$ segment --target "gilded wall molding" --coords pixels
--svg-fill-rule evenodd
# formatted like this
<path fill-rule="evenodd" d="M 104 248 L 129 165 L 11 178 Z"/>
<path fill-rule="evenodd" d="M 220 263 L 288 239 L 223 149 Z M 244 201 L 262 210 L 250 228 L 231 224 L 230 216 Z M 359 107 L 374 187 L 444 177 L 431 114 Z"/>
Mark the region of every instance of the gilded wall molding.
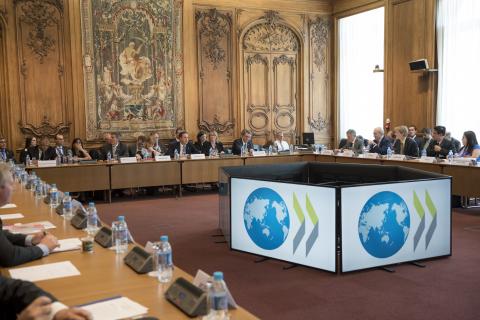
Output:
<path fill-rule="evenodd" d="M 315 65 L 319 71 L 326 65 L 327 57 L 327 51 L 330 38 L 329 36 L 331 27 L 331 21 L 330 17 L 315 17 L 317 18 L 310 22 L 311 41 L 313 49 L 313 61 Z"/>
<path fill-rule="evenodd" d="M 45 136 L 49 138 L 54 138 L 58 134 L 66 134 L 70 131 L 70 127 L 71 123 L 70 122 L 66 123 L 59 123 L 55 125 L 49 121 L 47 116 L 45 115 L 39 127 L 29 123 L 24 123 L 20 121 L 18 124 L 20 130 L 24 135 L 29 136 L 41 137 Z"/>
<path fill-rule="evenodd" d="M 204 120 L 199 123 L 199 129 L 204 131 L 207 132 L 215 131 L 219 134 L 223 134 L 230 131 L 235 128 L 234 120 L 232 121 L 228 121 L 221 122 L 217 114 L 215 114 L 213 118 L 213 122 L 208 122 Z"/>
<path fill-rule="evenodd" d="M 243 39 L 243 49 L 249 51 L 266 51 L 270 52 L 281 51 L 288 51 L 295 52 L 299 50 L 299 45 L 297 37 L 292 29 L 282 24 L 273 24 L 270 22 L 263 22 L 254 26 L 247 31 Z"/>

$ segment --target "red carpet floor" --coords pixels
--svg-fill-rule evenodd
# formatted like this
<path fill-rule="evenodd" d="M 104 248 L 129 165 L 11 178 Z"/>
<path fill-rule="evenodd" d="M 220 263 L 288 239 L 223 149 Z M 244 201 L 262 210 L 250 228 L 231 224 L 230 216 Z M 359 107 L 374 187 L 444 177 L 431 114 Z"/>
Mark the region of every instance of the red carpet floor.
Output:
<path fill-rule="evenodd" d="M 156 240 L 163 234 L 169 234 L 173 248 L 175 264 L 192 275 L 200 268 L 210 273 L 217 270 L 223 271 L 230 289 L 238 303 L 262 319 L 456 319 L 480 319 L 480 210 L 455 210 L 453 217 L 453 257 L 427 261 L 425 269 L 406 264 L 395 267 L 395 274 L 379 270 L 371 270 L 341 275 L 334 275 L 326 272 L 300 267 L 289 270 L 281 270 L 285 263 L 271 260 L 258 264 L 252 262 L 257 258 L 252 255 L 230 251 L 227 244 L 215 244 L 212 235 L 218 233 L 218 196 L 214 194 L 187 195 L 182 198 L 167 197 L 145 198 L 98 205 L 99 215 L 108 224 L 118 215 L 124 215 L 135 240 L 142 244 L 149 240 Z"/>

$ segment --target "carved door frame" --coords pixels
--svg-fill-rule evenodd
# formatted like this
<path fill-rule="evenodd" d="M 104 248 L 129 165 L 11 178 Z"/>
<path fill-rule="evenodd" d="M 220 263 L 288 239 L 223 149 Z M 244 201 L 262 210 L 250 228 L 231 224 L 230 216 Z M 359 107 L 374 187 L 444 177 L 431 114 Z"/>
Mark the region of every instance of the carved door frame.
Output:
<path fill-rule="evenodd" d="M 246 100 L 245 79 L 248 75 L 244 72 L 246 63 L 245 54 L 249 52 L 253 54 L 252 59 L 265 64 L 265 68 L 269 68 L 268 64 L 272 63 L 271 68 L 275 69 L 279 63 L 290 63 L 288 55 L 283 54 L 283 51 L 278 52 L 277 57 L 270 59 L 264 59 L 261 54 L 275 55 L 274 51 L 255 52 L 244 49 L 244 39 L 246 34 L 253 28 L 261 24 L 280 25 L 286 28 L 295 35 L 298 46 L 296 52 L 296 61 L 292 67 L 295 69 L 296 79 L 295 78 L 296 95 L 295 99 L 296 103 L 294 107 L 296 112 L 295 126 L 294 132 L 291 137 L 294 143 L 299 136 L 303 127 L 304 105 L 303 97 L 304 95 L 304 87 L 302 81 L 302 77 L 304 66 L 304 54 L 305 46 L 302 34 L 298 29 L 278 16 L 278 13 L 269 11 L 263 17 L 253 20 L 246 24 L 244 28 L 239 33 L 238 40 L 238 45 L 239 51 L 237 63 L 239 74 L 239 100 L 238 117 L 240 125 L 237 129 L 238 132 L 244 128 L 248 114 L 248 110 L 255 112 L 251 106 L 246 107 Z M 271 106 L 265 106 L 265 111 L 269 112 L 278 108 L 274 100 Z M 275 81 L 276 73 L 270 81 L 273 83 Z M 272 124 L 276 119 L 271 119 Z M 269 134 L 273 137 L 273 132 Z M 275 63 L 273 60 L 277 60 Z"/>

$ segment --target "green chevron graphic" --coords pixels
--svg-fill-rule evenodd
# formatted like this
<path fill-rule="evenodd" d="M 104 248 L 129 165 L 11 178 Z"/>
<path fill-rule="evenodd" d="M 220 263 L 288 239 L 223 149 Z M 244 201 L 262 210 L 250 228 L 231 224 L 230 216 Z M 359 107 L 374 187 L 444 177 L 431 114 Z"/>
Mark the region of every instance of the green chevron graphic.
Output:
<path fill-rule="evenodd" d="M 305 234 L 305 216 L 301 207 L 298 201 L 297 197 L 295 193 L 293 193 L 293 204 L 294 210 L 301 224 L 299 229 L 293 240 L 293 253 L 294 255 L 299 245 Z"/>
<path fill-rule="evenodd" d="M 313 230 L 312 231 L 306 242 L 306 255 L 307 257 L 309 253 L 318 237 L 319 233 L 319 225 L 318 223 L 319 219 L 315 211 L 307 194 L 306 197 L 306 208 L 310 218 L 314 226 Z"/>
<path fill-rule="evenodd" d="M 425 229 L 425 211 L 415 191 L 413 191 L 414 205 L 415 208 L 417 213 L 421 220 L 419 226 L 416 231 L 414 237 L 414 251 L 415 251 L 418 245 L 420 239 Z"/>
<path fill-rule="evenodd" d="M 433 219 L 431 224 L 427 232 L 426 237 L 426 249 L 427 249 L 435 231 L 437 226 L 437 210 L 427 190 L 425 192 L 425 199 L 426 205 Z"/>

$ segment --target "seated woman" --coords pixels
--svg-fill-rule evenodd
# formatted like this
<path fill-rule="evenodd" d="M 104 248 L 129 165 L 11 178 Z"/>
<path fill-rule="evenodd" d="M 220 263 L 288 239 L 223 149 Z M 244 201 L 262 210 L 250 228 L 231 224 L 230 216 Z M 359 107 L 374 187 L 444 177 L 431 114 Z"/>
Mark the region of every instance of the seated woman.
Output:
<path fill-rule="evenodd" d="M 148 146 L 152 148 L 152 150 L 156 151 L 155 154 L 155 155 L 159 155 L 165 152 L 163 152 L 159 138 L 159 134 L 156 132 L 152 132 L 149 137 Z"/>
<path fill-rule="evenodd" d="M 465 131 L 462 138 L 463 147 L 460 149 L 459 154 L 460 157 L 476 158 L 480 157 L 480 146 L 478 143 L 475 133 L 472 131 Z"/>
<path fill-rule="evenodd" d="M 404 155 L 410 157 L 419 157 L 419 149 L 417 144 L 412 138 L 408 137 L 408 128 L 405 126 L 399 126 L 394 129 L 395 139 L 396 137 L 393 147 L 395 154 L 399 154 Z"/>
<path fill-rule="evenodd" d="M 91 160 L 92 158 L 88 152 L 84 149 L 82 140 L 79 138 L 75 138 L 72 143 L 72 154 L 74 158 L 75 161 L 86 160 Z"/>
<path fill-rule="evenodd" d="M 49 160 L 48 155 L 48 150 L 50 146 L 50 141 L 48 137 L 49 136 L 42 136 L 40 139 L 40 143 L 38 149 L 38 160 Z M 33 155 L 32 150 L 31 152 L 30 151 L 32 157 Z"/>
<path fill-rule="evenodd" d="M 38 150 L 37 151 L 36 157 L 31 155 L 30 150 L 31 149 L 33 145 L 38 149 L 36 142 L 36 137 L 26 137 L 25 142 L 25 146 L 23 150 L 21 151 L 20 156 L 20 163 L 26 164 L 26 159 L 27 155 L 29 156 L 31 160 L 35 160 L 38 159 Z"/>
<path fill-rule="evenodd" d="M 205 143 L 206 145 L 207 140 L 206 133 L 203 131 L 199 131 L 197 135 L 197 140 L 194 144 L 194 146 L 199 152 L 204 153 Z"/>
<path fill-rule="evenodd" d="M 201 151 L 207 156 L 213 155 L 212 156 L 219 154 L 224 153 L 224 149 L 223 144 L 219 141 L 218 140 L 218 135 L 216 131 L 212 131 L 210 132 L 209 133 L 209 141 L 208 141 L 203 144 L 203 148 Z"/>
<path fill-rule="evenodd" d="M 284 136 L 283 132 L 278 132 L 276 135 L 276 139 L 274 143 L 274 145 L 277 149 L 279 151 L 287 151 L 289 150 L 289 146 L 288 142 L 284 140 Z"/>
<path fill-rule="evenodd" d="M 148 150 L 147 143 L 147 138 L 144 136 L 142 135 L 137 137 L 136 152 L 135 157 L 136 155 L 137 160 L 146 159 L 152 158 L 152 153 Z"/>

